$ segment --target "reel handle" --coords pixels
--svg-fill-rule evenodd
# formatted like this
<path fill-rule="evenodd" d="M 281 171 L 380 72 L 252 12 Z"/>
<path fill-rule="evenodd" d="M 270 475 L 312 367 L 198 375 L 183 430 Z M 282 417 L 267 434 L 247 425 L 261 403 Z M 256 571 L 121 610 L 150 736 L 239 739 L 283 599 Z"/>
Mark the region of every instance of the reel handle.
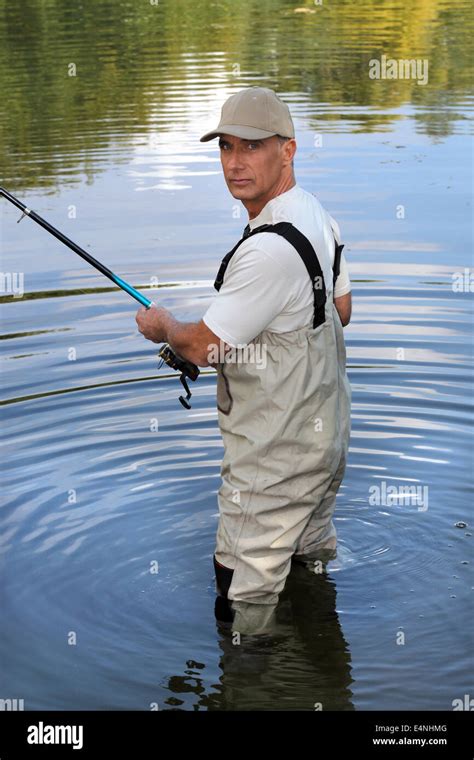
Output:
<path fill-rule="evenodd" d="M 164 344 L 157 355 L 161 360 L 158 366 L 158 370 L 164 362 L 173 369 L 181 372 L 180 380 L 186 392 L 186 398 L 179 396 L 179 400 L 186 409 L 192 409 L 189 400 L 192 394 L 186 381 L 186 377 L 195 382 L 200 373 L 200 369 L 196 365 L 180 356 L 173 351 L 169 344 Z"/>

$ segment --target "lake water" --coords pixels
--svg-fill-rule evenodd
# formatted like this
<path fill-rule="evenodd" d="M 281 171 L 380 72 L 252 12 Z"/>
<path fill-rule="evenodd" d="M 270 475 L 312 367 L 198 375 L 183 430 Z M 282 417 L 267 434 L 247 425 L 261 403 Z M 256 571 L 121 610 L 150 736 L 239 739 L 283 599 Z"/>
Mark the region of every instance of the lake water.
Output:
<path fill-rule="evenodd" d="M 1 697 L 24 699 L 25 709 L 148 709 L 215 710 L 268 709 L 301 710 L 452 709 L 453 701 L 473 694 L 472 375 L 472 194 L 472 71 L 469 50 L 472 32 L 467 1 L 323 3 L 264 0 L 125 2 L 30 2 L 0 5 L 1 184 L 112 269 L 183 320 L 199 320 L 214 296 L 212 284 L 222 257 L 238 239 L 247 221 L 245 210 L 226 192 L 216 142 L 199 143 L 199 136 L 216 124 L 223 101 L 251 83 L 272 87 L 289 103 L 297 129 L 296 177 L 301 186 L 315 193 L 341 226 L 353 289 L 353 317 L 345 332 L 353 400 L 350 457 L 335 511 L 340 553 L 324 579 L 300 567 L 291 572 L 277 611 L 277 628 L 271 636 L 244 638 L 239 647 L 215 623 L 212 557 L 218 514 L 216 494 L 223 448 L 217 422 L 214 370 L 205 369 L 193 387 L 192 410 L 180 407 L 178 374 L 157 366 L 157 348 L 136 333 L 134 302 L 43 230 L 1 200 L 2 272 L 8 274 L 2 295 L 3 415 Z M 429 80 L 369 78 L 369 61 L 382 57 L 428 61 Z M 417 486 L 421 499 L 414 504 L 402 489 Z"/>

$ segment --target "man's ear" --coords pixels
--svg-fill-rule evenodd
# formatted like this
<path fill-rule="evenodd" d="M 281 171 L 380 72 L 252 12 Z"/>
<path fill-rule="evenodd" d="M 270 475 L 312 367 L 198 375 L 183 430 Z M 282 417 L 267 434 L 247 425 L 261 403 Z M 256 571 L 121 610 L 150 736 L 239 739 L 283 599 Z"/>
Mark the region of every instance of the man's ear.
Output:
<path fill-rule="evenodd" d="M 284 146 L 288 152 L 289 157 L 291 160 L 293 159 L 297 149 L 296 140 L 292 137 Z"/>
<path fill-rule="evenodd" d="M 283 151 L 285 162 L 286 160 L 289 164 L 293 164 L 293 161 L 296 150 L 296 141 L 293 137 L 281 145 Z"/>

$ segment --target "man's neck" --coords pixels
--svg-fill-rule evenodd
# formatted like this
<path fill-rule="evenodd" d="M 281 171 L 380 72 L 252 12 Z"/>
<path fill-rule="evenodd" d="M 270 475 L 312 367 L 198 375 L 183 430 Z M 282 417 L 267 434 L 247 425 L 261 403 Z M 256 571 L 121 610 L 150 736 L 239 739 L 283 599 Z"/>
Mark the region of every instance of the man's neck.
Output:
<path fill-rule="evenodd" d="M 296 185 L 296 181 L 294 175 L 283 180 L 273 187 L 265 196 L 248 202 L 242 201 L 249 215 L 249 221 L 257 217 L 269 201 L 278 196 L 286 192 Z"/>

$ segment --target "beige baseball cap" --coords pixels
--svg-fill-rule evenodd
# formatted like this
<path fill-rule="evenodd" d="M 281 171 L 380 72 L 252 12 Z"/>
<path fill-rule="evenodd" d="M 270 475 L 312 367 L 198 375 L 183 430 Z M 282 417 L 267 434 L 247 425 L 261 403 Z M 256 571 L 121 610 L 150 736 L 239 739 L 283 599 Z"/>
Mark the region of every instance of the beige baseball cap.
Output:
<path fill-rule="evenodd" d="M 220 122 L 217 127 L 200 138 L 201 142 L 208 141 L 222 134 L 228 134 L 245 139 L 264 139 L 277 134 L 284 137 L 294 138 L 295 134 L 294 127 L 288 105 L 281 100 L 272 89 L 262 87 L 251 86 L 236 93 L 228 98 L 222 106 Z"/>

